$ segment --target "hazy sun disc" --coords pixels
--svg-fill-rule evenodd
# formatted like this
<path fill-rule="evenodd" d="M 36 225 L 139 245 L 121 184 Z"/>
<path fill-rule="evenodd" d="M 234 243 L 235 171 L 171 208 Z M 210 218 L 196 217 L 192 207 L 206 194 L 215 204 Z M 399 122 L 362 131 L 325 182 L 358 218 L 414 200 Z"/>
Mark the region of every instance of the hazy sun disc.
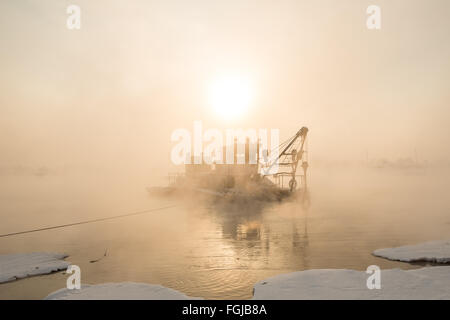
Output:
<path fill-rule="evenodd" d="M 209 91 L 209 97 L 210 103 L 215 112 L 219 115 L 226 118 L 234 118 L 244 113 L 249 108 L 253 93 L 249 80 L 244 77 L 238 76 L 225 76 L 214 80 L 211 84 Z"/>

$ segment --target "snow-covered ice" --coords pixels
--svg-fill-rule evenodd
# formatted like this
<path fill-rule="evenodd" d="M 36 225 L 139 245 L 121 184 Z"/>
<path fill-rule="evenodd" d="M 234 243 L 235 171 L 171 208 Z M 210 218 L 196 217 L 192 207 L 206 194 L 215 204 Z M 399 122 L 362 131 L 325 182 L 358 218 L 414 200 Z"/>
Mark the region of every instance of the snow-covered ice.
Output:
<path fill-rule="evenodd" d="M 124 282 L 122 283 L 108 283 L 96 285 L 82 285 L 80 290 L 75 289 L 71 290 L 67 289 L 61 289 L 48 295 L 45 299 L 50 300 L 131 300 L 196 300 L 201 298 L 196 298 L 190 297 L 178 291 L 159 285 L 148 284 L 142 283 Z"/>
<path fill-rule="evenodd" d="M 61 270 L 65 270 L 70 264 L 69 262 L 62 260 L 68 256 L 64 254 L 47 253 L 43 253 L 35 252 L 37 253 L 15 254 L 0 255 L 0 283 L 12 281 L 30 276 L 45 274 Z"/>
<path fill-rule="evenodd" d="M 302 271 L 276 276 L 257 283 L 254 287 L 254 299 L 259 300 L 271 299 L 284 300 L 296 300 L 319 299 L 333 300 L 342 299 L 390 299 L 397 300 L 420 299 L 450 299 L 450 267 L 445 266 L 429 267 L 412 270 L 391 269 L 387 270 L 381 270 L 381 289 L 368 289 L 366 284 L 370 275 L 363 271 L 340 269 L 321 269 Z"/>
<path fill-rule="evenodd" d="M 436 241 L 421 243 L 422 244 L 404 246 L 392 248 L 378 249 L 373 252 L 374 255 L 392 260 L 407 262 L 422 262 L 445 263 L 450 263 L 450 239 L 445 241 Z"/>

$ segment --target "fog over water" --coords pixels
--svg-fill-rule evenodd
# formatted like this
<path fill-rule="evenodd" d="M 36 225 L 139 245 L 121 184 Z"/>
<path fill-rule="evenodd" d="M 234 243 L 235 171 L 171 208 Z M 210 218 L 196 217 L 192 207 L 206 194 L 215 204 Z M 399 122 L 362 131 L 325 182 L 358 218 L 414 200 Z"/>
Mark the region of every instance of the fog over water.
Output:
<path fill-rule="evenodd" d="M 0 238 L 0 254 L 42 251 L 52 251 L 70 254 L 67 260 L 81 267 L 83 283 L 131 281 L 158 283 L 193 296 L 209 298 L 251 298 L 253 283 L 276 274 L 315 268 L 348 268 L 364 270 L 369 266 L 412 268 L 417 266 L 372 257 L 371 251 L 380 248 L 450 238 L 450 89 L 450 2 L 446 0 L 377 0 L 382 12 L 382 28 L 376 31 L 366 29 L 367 3 L 357 0 L 279 1 L 260 0 L 228 1 L 192 0 L 145 1 L 77 0 L 82 16 L 81 30 L 67 30 L 67 1 L 0 1 L 0 234 L 113 216 L 176 204 L 173 208 L 137 216 L 8 237 Z M 304 126 L 308 128 L 310 206 L 294 201 L 226 208 L 200 198 L 151 198 L 145 188 L 167 184 L 167 173 L 184 171 L 171 162 L 171 134 L 180 127 L 192 131 L 194 121 L 201 121 L 205 130 L 211 128 L 224 132 L 228 128 L 279 129 L 282 142 Z M 248 103 L 232 117 L 226 118 L 226 106 L 217 112 L 208 99 L 212 82 L 228 77 L 249 81 Z M 66 285 L 66 275 L 58 273 L 0 284 L 0 298 L 41 298 Z"/>
<path fill-rule="evenodd" d="M 315 268 L 346 268 L 364 270 L 373 263 L 383 268 L 407 268 L 418 267 L 409 264 L 389 261 L 370 255 L 374 249 L 447 238 L 450 234 L 450 201 L 446 195 L 449 185 L 449 170 L 434 169 L 338 168 L 313 168 L 311 169 L 310 202 L 309 209 L 297 201 L 263 206 L 222 207 L 213 205 L 210 201 L 167 198 L 152 198 L 146 193 L 144 181 L 128 181 L 118 176 L 97 174 L 86 175 L 24 176 L 3 177 L 1 187 L 1 202 L 2 221 L 0 233 L 5 233 L 115 215 L 176 204 L 177 207 L 138 216 L 4 238 L 0 238 L 0 253 L 46 251 L 65 252 L 69 254 L 68 261 L 81 266 L 83 283 L 95 283 L 129 281 L 156 283 L 179 290 L 189 295 L 215 299 L 222 298 L 250 298 L 254 282 L 276 274 Z M 52 291 L 65 286 L 66 276 L 60 273 L 47 276 L 35 277 L 0 285 L 0 298 L 42 298 Z M 99 262 L 89 263 L 100 258 Z"/>

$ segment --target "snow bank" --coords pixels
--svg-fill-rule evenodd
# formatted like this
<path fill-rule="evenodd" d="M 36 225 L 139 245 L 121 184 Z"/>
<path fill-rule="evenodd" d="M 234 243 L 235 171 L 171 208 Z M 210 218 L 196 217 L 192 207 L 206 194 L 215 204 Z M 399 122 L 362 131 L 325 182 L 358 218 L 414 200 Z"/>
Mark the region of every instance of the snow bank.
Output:
<path fill-rule="evenodd" d="M 158 285 L 147 284 L 141 283 L 125 282 L 123 283 L 108 283 L 96 285 L 82 285 L 80 290 L 74 289 L 75 290 L 61 289 L 52 293 L 45 298 L 47 300 L 183 300 L 200 299 L 187 296 L 184 294 L 175 290 Z"/>
<path fill-rule="evenodd" d="M 428 242 L 420 244 L 414 245 L 404 246 L 393 248 L 378 249 L 373 252 L 373 255 L 385 258 L 392 260 L 407 262 L 417 262 L 421 261 L 425 262 L 442 263 L 450 263 L 450 239 L 445 241 L 438 241 Z"/>
<path fill-rule="evenodd" d="M 0 255 L 0 283 L 12 281 L 30 276 L 45 274 L 61 270 L 66 270 L 70 263 L 62 260 L 68 256 L 64 254 L 46 253 L 28 253 L 26 254 L 16 254 Z"/>
<path fill-rule="evenodd" d="M 283 300 L 324 299 L 328 300 L 347 299 L 390 299 L 397 300 L 420 299 L 450 299 L 450 267 L 446 266 L 439 267 L 429 267 L 413 270 L 403 270 L 397 269 L 381 270 L 381 289 L 368 289 L 366 283 L 370 275 L 363 271 L 339 269 L 328 269 L 310 270 L 281 275 L 258 282 L 254 287 L 254 300 L 272 299 Z"/>

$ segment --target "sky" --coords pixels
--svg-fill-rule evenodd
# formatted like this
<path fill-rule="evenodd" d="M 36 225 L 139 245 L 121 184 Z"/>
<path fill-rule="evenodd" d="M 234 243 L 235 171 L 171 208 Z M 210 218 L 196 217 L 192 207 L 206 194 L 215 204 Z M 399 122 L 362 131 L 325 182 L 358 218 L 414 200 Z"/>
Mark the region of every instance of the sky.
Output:
<path fill-rule="evenodd" d="M 157 170 L 162 173 L 170 168 L 171 133 L 178 128 L 193 130 L 193 121 L 201 120 L 205 128 L 279 128 L 282 141 L 304 126 L 309 128 L 310 163 L 359 162 L 369 157 L 393 159 L 418 156 L 419 160 L 434 163 L 449 163 L 450 125 L 450 2 L 446 0 L 376 0 L 372 1 L 352 0 L 283 0 L 279 1 L 251 0 L 210 1 L 205 0 L 125 1 L 49 0 L 43 1 L 5 0 L 0 2 L 0 166 L 77 166 Z M 252 90 L 250 102 L 238 116 L 227 118 L 215 112 L 209 101 L 211 83 L 227 75 L 249 80 Z M 73 3 L 81 8 L 81 30 L 68 30 L 66 8 Z M 381 8 L 381 30 L 368 30 L 366 8 L 373 3 Z"/>

